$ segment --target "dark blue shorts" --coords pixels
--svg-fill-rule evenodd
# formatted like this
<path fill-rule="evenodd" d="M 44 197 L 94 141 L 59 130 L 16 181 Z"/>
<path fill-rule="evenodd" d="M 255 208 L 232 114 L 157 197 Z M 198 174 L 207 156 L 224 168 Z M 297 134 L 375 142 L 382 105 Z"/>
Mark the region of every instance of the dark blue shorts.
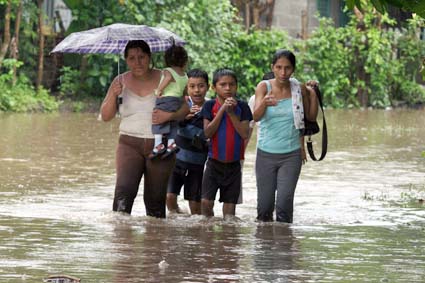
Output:
<path fill-rule="evenodd" d="M 202 179 L 203 177 L 204 165 L 194 164 L 182 161 L 177 159 L 174 169 L 169 179 L 167 193 L 173 193 L 179 195 L 182 187 L 184 186 L 184 199 L 187 200 L 200 202 L 201 198 Z"/>
<path fill-rule="evenodd" d="M 225 163 L 209 158 L 207 162 L 202 183 L 202 199 L 215 200 L 218 189 L 220 189 L 220 196 L 219 200 L 220 202 L 237 204 L 239 196 L 241 189 L 241 180 L 242 178 L 240 161 L 229 163 Z"/>

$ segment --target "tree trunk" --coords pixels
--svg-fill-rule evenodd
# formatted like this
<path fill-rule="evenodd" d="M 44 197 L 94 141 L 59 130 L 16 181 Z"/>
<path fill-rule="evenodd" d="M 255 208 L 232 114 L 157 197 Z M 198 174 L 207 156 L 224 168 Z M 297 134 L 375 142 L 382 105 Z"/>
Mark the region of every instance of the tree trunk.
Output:
<path fill-rule="evenodd" d="M 231 3 L 237 8 L 239 12 L 239 16 L 244 19 L 245 30 L 248 32 L 252 24 L 257 28 L 264 28 L 268 29 L 271 28 L 273 17 L 275 2 L 275 0 L 232 0 Z M 265 21 L 261 19 L 264 14 L 266 18 Z"/>
<path fill-rule="evenodd" d="M 253 18 L 254 26 L 257 28 L 263 28 L 270 29 L 272 24 L 274 9 L 275 1 L 273 0 L 269 0 L 265 1 L 255 0 L 257 1 L 253 1 L 252 5 L 253 13 Z M 261 19 L 264 14 L 265 16 L 265 21 Z"/>
<path fill-rule="evenodd" d="M 60 11 L 55 11 L 56 21 L 58 22 L 60 31 L 59 30 L 59 35 L 62 36 L 64 35 L 66 30 L 65 29 L 63 21 L 61 16 L 59 12 Z"/>
<path fill-rule="evenodd" d="M 3 41 L 0 48 L 0 67 L 1 67 L 3 60 L 6 55 L 11 40 L 10 29 L 10 20 L 11 12 L 12 0 L 9 0 L 5 11 L 4 24 L 4 34 Z"/>
<path fill-rule="evenodd" d="M 361 51 L 359 46 L 356 46 L 355 54 L 358 59 L 356 63 L 356 74 L 357 80 L 364 82 L 364 85 L 359 87 L 357 91 L 357 98 L 359 103 L 361 107 L 366 108 L 368 105 L 368 97 L 369 93 L 368 91 L 370 84 L 370 74 L 367 74 L 364 67 L 364 63 L 365 63 L 362 59 Z M 354 6 L 354 13 L 357 19 L 357 31 L 360 33 L 366 33 L 366 26 L 364 22 L 364 14 L 361 10 Z M 368 43 L 367 38 L 363 44 L 363 50 L 367 50 Z"/>
<path fill-rule="evenodd" d="M 81 57 L 80 70 L 79 68 L 80 74 L 80 85 L 84 85 L 84 83 L 87 77 L 88 59 L 86 55 L 84 55 Z"/>
<path fill-rule="evenodd" d="M 248 33 L 250 26 L 250 20 L 251 16 L 250 9 L 250 4 L 248 0 L 245 4 L 245 29 Z"/>
<path fill-rule="evenodd" d="M 11 50 L 11 57 L 16 60 L 20 59 L 19 58 L 19 42 L 20 26 L 22 13 L 23 5 L 21 0 L 19 0 L 19 4 L 17 14 L 16 12 L 15 29 L 15 33 L 13 41 L 13 46 Z M 13 76 L 12 81 L 13 85 L 16 85 L 17 69 L 15 65 L 13 68 Z"/>
<path fill-rule="evenodd" d="M 370 74 L 367 74 L 364 67 L 364 63 L 363 60 L 359 60 L 356 65 L 356 73 L 357 79 L 364 82 L 364 86 L 359 86 L 357 90 L 357 98 L 361 107 L 363 108 L 367 108 L 368 104 L 369 93 L 368 88 L 370 84 Z M 360 52 L 357 48 L 355 54 L 359 54 L 360 54 Z M 357 58 L 362 58 L 358 55 Z"/>
<path fill-rule="evenodd" d="M 39 12 L 38 19 L 38 23 L 39 27 L 38 30 L 39 42 L 38 63 L 38 69 L 36 85 L 36 89 L 39 90 L 41 86 L 43 77 L 43 73 L 44 55 L 44 34 L 43 25 L 44 27 L 43 18 L 43 9 L 42 11 L 43 0 L 37 0 L 38 8 L 38 14 Z"/>
<path fill-rule="evenodd" d="M 271 28 L 273 19 L 275 4 L 275 0 L 267 0 L 267 4 L 269 8 L 267 11 L 266 22 L 266 26 L 269 30 Z"/>
<path fill-rule="evenodd" d="M 253 21 L 255 28 L 260 28 L 261 26 L 261 16 L 267 8 L 267 3 L 262 3 L 261 1 L 257 0 L 252 3 L 253 9 Z"/>
<path fill-rule="evenodd" d="M 308 14 L 306 10 L 302 10 L 301 13 L 301 38 L 304 40 L 306 40 L 308 36 Z"/>

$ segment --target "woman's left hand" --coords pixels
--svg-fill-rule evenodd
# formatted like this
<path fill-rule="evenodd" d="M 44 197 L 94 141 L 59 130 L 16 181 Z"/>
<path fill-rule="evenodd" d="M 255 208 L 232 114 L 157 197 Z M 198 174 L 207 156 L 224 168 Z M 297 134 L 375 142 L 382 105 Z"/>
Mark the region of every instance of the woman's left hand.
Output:
<path fill-rule="evenodd" d="M 319 82 L 315 80 L 308 80 L 306 84 L 307 86 L 312 88 L 317 87 L 319 86 Z"/>
<path fill-rule="evenodd" d="M 301 150 L 302 164 L 305 164 L 307 161 L 307 157 L 306 152 L 304 147 L 302 147 Z"/>
<path fill-rule="evenodd" d="M 173 113 L 174 112 L 167 112 L 162 110 L 156 109 L 154 109 L 152 113 L 152 124 L 161 124 L 171 120 Z"/>

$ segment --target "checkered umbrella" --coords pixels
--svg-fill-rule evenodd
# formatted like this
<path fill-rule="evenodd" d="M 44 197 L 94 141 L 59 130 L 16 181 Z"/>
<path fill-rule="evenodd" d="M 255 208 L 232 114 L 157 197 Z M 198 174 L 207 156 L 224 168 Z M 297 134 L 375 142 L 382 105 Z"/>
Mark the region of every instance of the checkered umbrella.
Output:
<path fill-rule="evenodd" d="M 172 46 L 174 39 L 175 44 L 181 46 L 186 42 L 175 34 L 163 28 L 151 27 L 144 25 L 133 25 L 117 23 L 102 27 L 80 32 L 75 32 L 70 34 L 53 49 L 51 53 L 61 52 L 62 53 L 77 53 L 84 54 L 88 53 L 97 54 L 122 54 L 128 41 L 133 40 L 143 40 L 147 42 L 150 47 L 152 52 L 157 52 L 164 51 Z"/>

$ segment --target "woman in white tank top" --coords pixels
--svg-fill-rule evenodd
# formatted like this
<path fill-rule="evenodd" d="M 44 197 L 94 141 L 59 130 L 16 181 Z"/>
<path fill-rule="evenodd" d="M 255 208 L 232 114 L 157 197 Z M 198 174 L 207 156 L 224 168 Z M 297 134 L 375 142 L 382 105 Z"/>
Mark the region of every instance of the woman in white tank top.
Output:
<path fill-rule="evenodd" d="M 166 213 L 165 204 L 168 179 L 175 163 L 175 158 L 149 160 L 148 156 L 152 151 L 154 142 L 151 125 L 165 122 L 171 120 L 182 120 L 190 110 L 185 103 L 177 112 L 166 112 L 159 110 L 153 110 L 155 101 L 154 91 L 160 82 L 161 70 L 150 67 L 151 53 L 149 45 L 143 40 L 129 41 L 124 51 L 124 55 L 129 71 L 116 77 L 111 84 L 100 109 L 102 121 L 111 121 L 116 115 L 119 108 L 121 116 L 119 141 L 116 152 L 116 171 L 117 175 L 113 207 L 113 211 L 123 212 L 131 214 L 133 204 L 138 192 L 140 181 L 144 177 L 144 201 L 147 215 L 165 219 Z"/>

